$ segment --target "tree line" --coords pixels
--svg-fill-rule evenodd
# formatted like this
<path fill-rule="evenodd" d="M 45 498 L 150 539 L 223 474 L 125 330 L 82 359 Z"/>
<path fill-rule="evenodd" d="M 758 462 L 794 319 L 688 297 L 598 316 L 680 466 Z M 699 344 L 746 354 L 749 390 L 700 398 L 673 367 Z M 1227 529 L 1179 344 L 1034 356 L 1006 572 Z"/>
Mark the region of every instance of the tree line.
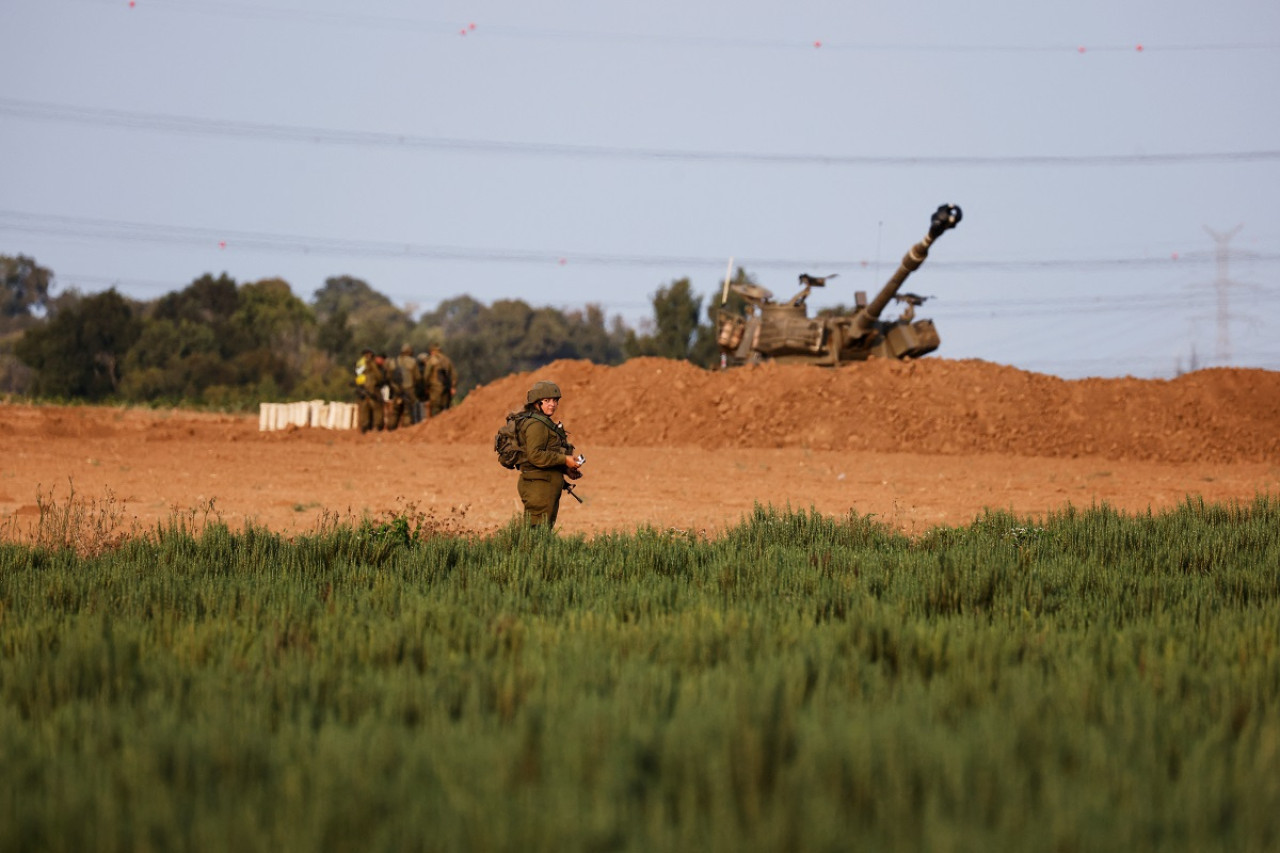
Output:
<path fill-rule="evenodd" d="M 559 359 L 584 359 L 613 366 L 635 356 L 659 356 L 711 367 L 719 361 L 713 325 L 720 301 L 713 298 L 706 310 L 687 277 L 672 281 L 652 294 L 653 317 L 635 330 L 594 303 L 575 311 L 532 305 L 522 300 L 499 300 L 487 305 L 461 294 L 415 317 L 359 278 L 346 275 L 329 277 L 308 302 L 298 297 L 282 278 L 239 283 L 225 274 L 204 274 L 187 285 L 148 302 L 130 299 L 114 289 L 88 295 L 73 289 L 52 295 L 53 273 L 29 257 L 0 255 L 0 392 L 48 399 L 245 408 L 266 400 L 345 399 L 352 394 L 352 369 L 362 347 L 395 354 L 405 342 L 419 352 L 438 342 L 459 367 L 459 394 L 508 374 L 532 370 Z M 737 270 L 737 281 L 751 281 L 744 271 Z"/>

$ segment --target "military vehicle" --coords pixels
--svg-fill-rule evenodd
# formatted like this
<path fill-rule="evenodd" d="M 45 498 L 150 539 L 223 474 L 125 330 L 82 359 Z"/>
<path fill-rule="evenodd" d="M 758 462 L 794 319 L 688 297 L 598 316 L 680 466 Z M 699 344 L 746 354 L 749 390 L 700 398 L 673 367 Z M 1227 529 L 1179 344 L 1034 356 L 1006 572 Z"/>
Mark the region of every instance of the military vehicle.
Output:
<path fill-rule="evenodd" d="M 898 359 L 917 358 L 938 349 L 940 339 L 931 319 L 915 320 L 915 309 L 924 303 L 927 297 L 898 292 L 907 278 L 925 261 L 930 245 L 943 233 L 959 224 L 963 213 L 957 205 L 941 205 L 933 215 L 927 235 L 907 252 L 897 270 L 868 304 L 865 291 L 855 293 L 855 311 L 845 316 L 808 318 L 805 303 L 813 287 L 822 287 L 836 275 L 822 277 L 800 274 L 801 290 L 787 302 L 775 302 L 769 289 L 750 283 L 727 284 L 722 306 L 730 289 L 746 302 L 745 314 L 737 314 L 722 309 L 718 318 L 717 338 L 723 367 L 770 361 L 833 366 L 861 361 L 873 356 Z M 880 316 L 892 299 L 907 306 L 896 319 L 886 320 Z"/>

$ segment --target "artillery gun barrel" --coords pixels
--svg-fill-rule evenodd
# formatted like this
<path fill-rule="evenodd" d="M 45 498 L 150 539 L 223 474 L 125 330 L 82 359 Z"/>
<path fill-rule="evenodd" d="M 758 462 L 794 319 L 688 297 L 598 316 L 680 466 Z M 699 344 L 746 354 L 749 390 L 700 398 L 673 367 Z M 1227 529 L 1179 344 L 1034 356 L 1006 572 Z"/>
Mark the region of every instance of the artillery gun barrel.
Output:
<path fill-rule="evenodd" d="M 856 335 L 862 335 L 871 328 L 889 302 L 896 294 L 906 280 L 927 258 L 930 245 L 944 232 L 956 226 L 962 218 L 962 210 L 957 206 L 943 204 L 937 209 L 932 217 L 928 234 L 907 252 L 898 268 L 869 304 L 855 316 Z"/>

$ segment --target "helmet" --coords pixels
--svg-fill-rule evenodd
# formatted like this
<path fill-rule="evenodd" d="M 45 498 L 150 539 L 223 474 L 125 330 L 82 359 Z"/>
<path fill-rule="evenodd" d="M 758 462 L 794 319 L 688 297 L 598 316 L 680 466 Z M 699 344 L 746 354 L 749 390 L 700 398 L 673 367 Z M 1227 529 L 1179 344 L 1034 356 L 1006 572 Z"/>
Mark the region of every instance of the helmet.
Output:
<path fill-rule="evenodd" d="M 535 383 L 529 391 L 527 395 L 527 402 L 532 404 L 548 398 L 561 399 L 561 393 L 559 387 L 555 383 L 543 380 Z"/>

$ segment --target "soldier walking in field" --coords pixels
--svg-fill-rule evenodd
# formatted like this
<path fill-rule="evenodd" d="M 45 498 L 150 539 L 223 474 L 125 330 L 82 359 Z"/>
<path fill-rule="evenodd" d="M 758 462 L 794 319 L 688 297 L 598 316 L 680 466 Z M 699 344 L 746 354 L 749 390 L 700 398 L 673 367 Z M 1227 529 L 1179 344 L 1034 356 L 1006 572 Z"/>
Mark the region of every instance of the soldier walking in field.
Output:
<path fill-rule="evenodd" d="M 525 518 L 532 526 L 555 527 L 560 499 L 566 488 L 565 478 L 579 479 L 583 456 L 576 454 L 562 423 L 553 421 L 562 395 L 557 384 L 547 381 L 538 381 L 528 392 L 525 410 L 528 414 L 520 420 L 517 429 L 524 458 L 519 467 L 518 493 L 524 507 Z"/>
<path fill-rule="evenodd" d="M 453 362 L 442 352 L 439 344 L 432 343 L 429 347 L 429 353 L 423 364 L 424 384 L 427 394 L 429 417 L 433 417 L 450 408 L 456 389 L 456 372 Z"/>

